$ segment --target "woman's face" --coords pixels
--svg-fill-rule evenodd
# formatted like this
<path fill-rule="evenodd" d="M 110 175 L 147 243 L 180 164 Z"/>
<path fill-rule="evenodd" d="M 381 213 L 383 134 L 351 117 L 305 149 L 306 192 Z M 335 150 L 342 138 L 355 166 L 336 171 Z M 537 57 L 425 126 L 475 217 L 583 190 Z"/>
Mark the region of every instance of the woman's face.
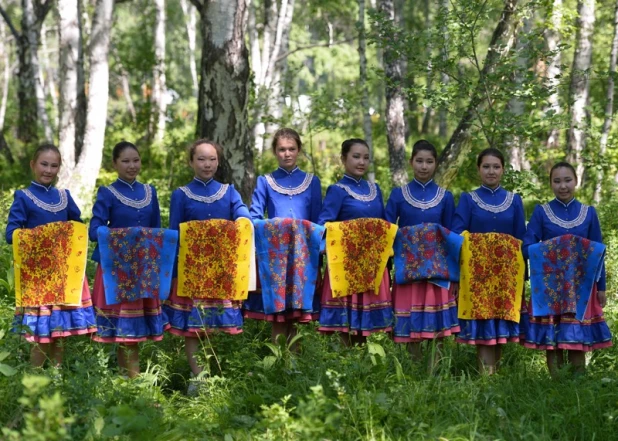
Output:
<path fill-rule="evenodd" d="M 503 166 L 499 158 L 489 155 L 485 155 L 482 159 L 479 167 L 478 168 L 480 177 L 483 185 L 493 189 L 497 188 L 500 184 L 502 176 L 504 172 Z"/>
<path fill-rule="evenodd" d="M 414 172 L 414 178 L 423 183 L 429 181 L 432 177 L 435 171 L 436 167 L 436 161 L 434 157 L 430 151 L 426 150 L 419 150 L 414 156 L 411 160 L 411 164 Z"/>
<path fill-rule="evenodd" d="M 275 154 L 278 161 L 280 167 L 288 171 L 290 171 L 296 167 L 297 163 L 297 159 L 300 151 L 297 144 L 295 140 L 291 138 L 278 138 L 275 150 Z"/>
<path fill-rule="evenodd" d="M 210 144 L 201 144 L 196 147 L 191 161 L 191 165 L 197 178 L 202 180 L 207 181 L 214 177 L 218 167 L 218 156 L 215 147 Z"/>
<path fill-rule="evenodd" d="M 141 169 L 141 159 L 139 153 L 134 149 L 128 147 L 121 151 L 117 159 L 113 161 L 113 165 L 118 174 L 118 178 L 130 183 L 135 180 Z"/>
<path fill-rule="evenodd" d="M 369 151 L 368 147 L 362 144 L 353 144 L 351 147 L 346 156 L 342 156 L 342 160 L 346 174 L 357 179 L 361 179 L 366 172 L 369 165 L 370 159 Z"/>
<path fill-rule="evenodd" d="M 551 184 L 555 197 L 560 201 L 564 203 L 570 202 L 574 197 L 577 180 L 572 170 L 567 167 L 558 167 L 551 173 Z"/>
<path fill-rule="evenodd" d="M 47 150 L 40 153 L 36 159 L 30 162 L 30 166 L 34 176 L 34 181 L 45 186 L 50 186 L 57 176 L 61 164 L 61 160 L 59 154 L 52 150 Z"/>

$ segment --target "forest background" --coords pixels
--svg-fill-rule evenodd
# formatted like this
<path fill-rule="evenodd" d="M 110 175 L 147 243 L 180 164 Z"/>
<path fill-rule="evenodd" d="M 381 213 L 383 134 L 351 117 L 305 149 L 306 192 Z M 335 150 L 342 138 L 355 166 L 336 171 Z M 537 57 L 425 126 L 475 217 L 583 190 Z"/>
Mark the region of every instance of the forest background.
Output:
<path fill-rule="evenodd" d="M 528 216 L 535 204 L 552 198 L 547 172 L 555 161 L 567 158 L 577 167 L 580 178 L 579 198 L 598 207 L 608 251 L 608 321 L 615 334 L 618 258 L 617 141 L 613 115 L 618 44 L 618 2 L 607 0 L 341 0 L 1 0 L 0 9 L 0 205 L 6 214 L 14 191 L 30 182 L 28 162 L 37 144 L 55 142 L 64 154 L 59 186 L 69 188 L 88 219 L 96 187 L 114 181 L 110 150 L 120 139 L 137 143 L 143 157 L 141 180 L 157 186 L 165 225 L 171 191 L 193 177 L 184 150 L 197 137 L 213 138 L 224 146 L 221 179 L 235 184 L 247 203 L 257 176 L 277 166 L 269 147 L 272 132 L 283 125 L 298 129 L 304 141 L 302 168 L 318 174 L 324 188 L 342 175 L 338 145 L 348 137 L 364 137 L 372 147 L 373 166 L 369 177 L 380 183 L 385 195 L 412 177 L 406 159 L 415 140 L 428 138 L 441 152 L 436 180 L 458 195 L 478 185 L 475 154 L 487 146 L 499 147 L 508 157 L 504 186 L 523 195 Z M 576 377 L 567 372 L 557 380 L 548 380 L 543 354 L 508 346 L 500 374 L 489 378 L 476 372 L 475 349 L 447 343 L 442 363 L 427 374 L 425 364 L 412 363 L 404 347 L 393 345 L 386 336 L 373 336 L 365 347 L 344 348 L 336 338 L 320 336 L 311 325 L 300 328 L 300 354 L 289 351 L 290 343 L 270 344 L 268 324 L 247 322 L 242 336 L 215 335 L 203 342 L 207 389 L 197 399 L 183 396 L 189 375 L 181 340 L 167 335 L 163 343 L 143 345 L 143 375 L 135 381 L 122 380 L 115 371 L 114 348 L 77 337 L 67 341 L 67 359 L 61 371 L 33 371 L 27 364 L 28 346 L 9 334 L 14 306 L 11 248 L 1 238 L 0 243 L 0 417 L 3 439 L 422 439 L 612 439 L 618 428 L 618 349 L 609 349 L 591 355 L 587 375 Z"/>

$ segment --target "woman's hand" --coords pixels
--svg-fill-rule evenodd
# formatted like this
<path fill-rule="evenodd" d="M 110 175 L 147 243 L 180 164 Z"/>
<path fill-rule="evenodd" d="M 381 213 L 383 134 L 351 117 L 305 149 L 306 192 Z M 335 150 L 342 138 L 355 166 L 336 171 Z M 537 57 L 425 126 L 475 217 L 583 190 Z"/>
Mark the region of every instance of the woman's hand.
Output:
<path fill-rule="evenodd" d="M 606 291 L 597 291 L 597 297 L 601 308 L 604 308 L 606 305 L 606 300 L 607 302 L 606 295 Z"/>

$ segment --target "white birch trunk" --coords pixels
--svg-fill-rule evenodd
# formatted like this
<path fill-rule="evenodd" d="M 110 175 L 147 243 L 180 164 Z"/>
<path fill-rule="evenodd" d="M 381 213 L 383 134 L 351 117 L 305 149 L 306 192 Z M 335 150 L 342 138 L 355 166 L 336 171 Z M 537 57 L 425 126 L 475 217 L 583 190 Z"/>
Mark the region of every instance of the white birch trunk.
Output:
<path fill-rule="evenodd" d="M 438 116 L 439 122 L 439 136 L 444 139 L 447 135 L 448 126 L 447 109 L 443 107 L 440 107 Z M 441 87 L 446 88 L 450 80 L 450 78 L 446 72 L 441 72 Z M 440 8 L 444 10 L 445 12 L 449 10 L 449 6 L 450 4 L 449 0 L 440 0 Z M 448 42 L 448 27 L 444 21 L 441 27 L 445 40 Z M 442 58 L 444 62 L 448 59 L 448 53 L 446 47 L 442 52 Z"/>
<path fill-rule="evenodd" d="M 249 141 L 248 118 L 249 79 L 250 72 L 248 54 L 245 42 L 245 32 L 247 16 L 246 0 L 222 1 L 206 0 L 202 2 L 198 0 L 191 0 L 199 9 L 201 18 L 202 52 L 198 116 L 197 136 L 211 139 L 221 144 L 224 150 L 224 157 L 220 164 L 220 169 L 223 180 L 234 184 L 246 202 L 250 199 L 254 188 L 255 178 L 253 163 L 253 149 Z"/>
<path fill-rule="evenodd" d="M 199 86 L 198 82 L 196 58 L 195 54 L 196 48 L 196 19 L 197 15 L 194 7 L 188 4 L 187 0 L 180 0 L 181 7 L 184 15 L 189 49 L 189 65 L 192 81 L 194 97 L 197 97 Z"/>
<path fill-rule="evenodd" d="M 2 72 L 2 97 L 0 103 L 0 132 L 4 127 L 4 123 L 8 99 L 8 94 L 10 78 L 10 54 L 9 47 L 5 43 L 7 37 L 7 33 L 5 29 L 5 26 L 0 23 L 0 53 L 2 56 L 2 61 L 3 67 Z"/>
<path fill-rule="evenodd" d="M 65 164 L 69 165 L 75 164 L 75 148 L 77 100 L 78 73 L 77 68 L 79 53 L 80 35 L 78 11 L 78 0 L 58 0 L 57 6 L 59 18 L 59 74 L 60 82 L 59 125 L 58 129 L 59 137 L 59 142 L 58 146 Z M 60 168 L 59 179 L 64 182 L 68 181 L 71 171 L 71 166 L 65 166 Z"/>
<path fill-rule="evenodd" d="M 166 19 L 165 4 L 165 0 L 155 0 L 156 13 L 155 30 L 155 39 L 154 43 L 155 49 L 155 65 L 153 71 L 153 79 L 152 100 L 153 108 L 151 124 L 152 129 L 151 132 L 155 134 L 155 140 L 159 142 L 163 140 L 165 132 L 166 117 L 167 97 L 165 66 L 165 25 Z"/>
<path fill-rule="evenodd" d="M 612 126 L 614 109 L 613 110 L 614 92 L 615 87 L 614 76 L 616 73 L 618 53 L 618 2 L 616 0 L 614 18 L 614 34 L 610 54 L 609 71 L 607 83 L 606 100 L 605 115 L 604 122 L 601 133 L 600 144 L 600 156 L 602 157 L 606 154 L 609 135 Z M 601 169 L 598 174 L 593 198 L 597 206 L 601 200 L 602 194 L 602 188 L 604 173 L 602 169 Z"/>
<path fill-rule="evenodd" d="M 586 107 L 589 102 L 589 80 L 587 71 L 591 68 L 592 54 L 592 36 L 594 28 L 595 14 L 595 0 L 578 0 L 578 12 L 576 45 L 571 76 L 570 96 L 572 104 L 571 111 L 571 125 L 569 132 L 567 149 L 569 160 L 575 168 L 579 178 L 577 187 L 581 187 L 584 177 L 585 168 L 583 154 L 586 144 L 586 132 L 589 117 Z"/>
<path fill-rule="evenodd" d="M 93 192 L 101 165 L 107 114 L 109 83 L 109 68 L 108 59 L 113 6 L 114 0 L 97 0 L 92 26 L 91 37 L 89 48 L 90 69 L 88 93 L 88 111 L 85 130 L 83 147 L 78 161 L 68 182 L 59 182 L 59 186 L 64 186 L 70 190 L 77 204 L 82 210 L 87 212 L 91 205 Z"/>
<path fill-rule="evenodd" d="M 76 156 L 81 153 L 83 146 L 85 128 L 86 124 L 87 110 L 86 82 L 84 48 L 84 35 L 89 39 L 91 26 L 89 17 L 87 13 L 84 9 L 83 2 L 86 0 L 78 0 L 78 24 L 79 30 L 78 51 L 78 55 L 76 68 L 77 72 L 77 102 L 75 128 L 75 146 Z"/>
<path fill-rule="evenodd" d="M 369 147 L 370 161 L 368 179 L 371 182 L 375 182 L 375 170 L 373 162 L 372 126 L 371 116 L 369 110 L 369 96 L 367 84 L 367 69 L 366 48 L 365 25 L 365 0 L 358 0 L 359 10 L 359 44 L 358 48 L 359 56 L 359 85 L 362 91 L 361 105 L 363 114 L 363 127 L 364 137 Z"/>
<path fill-rule="evenodd" d="M 544 34 L 548 50 L 555 53 L 550 59 L 547 68 L 547 85 L 552 91 L 548 99 L 548 104 L 544 111 L 546 113 L 551 112 L 556 115 L 562 113 L 562 108 L 560 103 L 559 86 L 562 73 L 561 64 L 561 51 L 559 47 L 561 36 L 560 30 L 562 25 L 563 9 L 563 5 L 562 0 L 553 0 L 552 8 L 547 29 Z M 547 141 L 547 148 L 558 148 L 560 140 L 560 132 L 558 128 L 552 126 Z"/>

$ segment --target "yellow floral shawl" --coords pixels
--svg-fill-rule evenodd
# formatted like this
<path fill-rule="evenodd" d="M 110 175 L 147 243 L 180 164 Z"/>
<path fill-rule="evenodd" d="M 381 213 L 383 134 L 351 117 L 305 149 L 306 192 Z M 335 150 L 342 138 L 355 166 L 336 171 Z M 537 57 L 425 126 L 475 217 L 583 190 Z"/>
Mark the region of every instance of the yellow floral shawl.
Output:
<path fill-rule="evenodd" d="M 82 223 L 73 221 L 48 223 L 31 229 L 19 229 L 14 232 L 13 239 L 14 266 L 15 270 L 16 307 L 35 307 L 45 305 L 81 305 L 81 298 L 87 258 L 88 242 L 87 227 Z"/>
<path fill-rule="evenodd" d="M 393 255 L 393 244 L 397 230 L 397 226 L 380 219 L 366 218 L 346 221 L 326 223 L 326 250 L 329 273 L 329 278 L 333 297 L 342 297 L 354 294 L 370 291 L 377 294 L 388 258 Z"/>
<path fill-rule="evenodd" d="M 192 221 L 180 224 L 180 242 L 178 262 L 178 277 L 177 292 L 178 296 L 202 299 L 207 298 L 241 300 L 247 298 L 249 290 L 255 290 L 256 281 L 254 240 L 253 235 L 253 225 L 249 219 L 240 218 L 235 221 L 217 219 L 205 221 Z"/>
<path fill-rule="evenodd" d="M 461 256 L 461 269 L 458 317 L 462 319 L 502 319 L 516 322 L 520 321 L 520 308 L 524 282 L 525 265 L 521 250 L 521 241 L 509 235 L 500 233 L 470 233 L 465 230 Z"/>

